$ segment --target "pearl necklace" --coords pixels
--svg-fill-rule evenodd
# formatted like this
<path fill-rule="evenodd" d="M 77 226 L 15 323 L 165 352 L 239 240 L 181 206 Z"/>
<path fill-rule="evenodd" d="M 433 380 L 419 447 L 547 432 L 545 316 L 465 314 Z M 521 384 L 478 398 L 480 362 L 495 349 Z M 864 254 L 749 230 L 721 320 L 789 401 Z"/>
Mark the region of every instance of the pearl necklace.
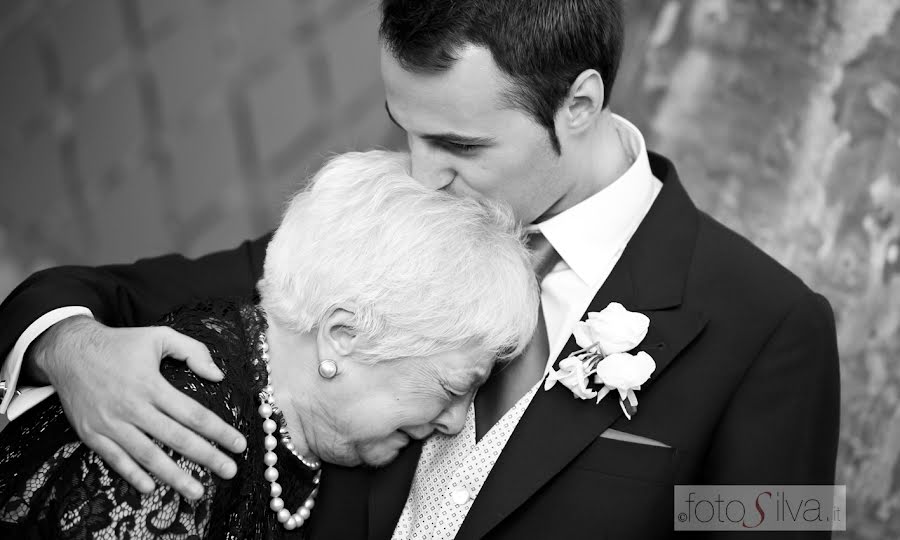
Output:
<path fill-rule="evenodd" d="M 278 521 L 289 531 L 303 526 L 315 504 L 315 499 L 317 495 L 321 476 L 320 463 L 318 459 L 308 460 L 297 451 L 285 426 L 278 427 L 276 422 L 271 417 L 273 413 L 280 412 L 275 403 L 274 391 L 269 379 L 271 371 L 269 363 L 268 348 L 265 332 L 261 332 L 259 339 L 259 351 L 266 368 L 266 383 L 259 395 L 261 402 L 257 412 L 263 419 L 262 429 L 266 434 L 264 441 L 266 452 L 264 456 L 264 462 L 267 467 L 264 474 L 265 479 L 270 483 L 270 509 L 276 513 Z M 317 471 L 313 481 L 315 487 L 300 507 L 293 513 L 287 509 L 281 496 L 282 488 L 277 482 L 279 473 L 275 466 L 278 459 L 274 451 L 278 443 L 274 433 L 277 428 L 280 432 L 282 444 L 309 469 Z M 258 360 L 253 360 L 254 365 L 258 365 Z"/>

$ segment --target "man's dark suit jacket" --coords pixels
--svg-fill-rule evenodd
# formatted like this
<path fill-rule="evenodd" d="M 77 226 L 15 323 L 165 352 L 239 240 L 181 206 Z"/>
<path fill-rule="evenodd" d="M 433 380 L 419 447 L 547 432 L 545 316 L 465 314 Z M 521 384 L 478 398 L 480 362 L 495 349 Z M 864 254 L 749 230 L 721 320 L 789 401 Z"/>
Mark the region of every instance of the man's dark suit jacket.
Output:
<path fill-rule="evenodd" d="M 694 207 L 669 160 L 651 153 L 651 170 L 664 183 L 660 194 L 587 311 L 599 311 L 613 301 L 650 316 L 650 331 L 637 349 L 649 352 L 658 368 L 639 392 L 639 411 L 630 422 L 624 417 L 613 394 L 598 404 L 575 399 L 562 384 L 537 394 L 490 474 L 458 534 L 459 539 L 600 538 L 657 538 L 672 534 L 674 484 L 834 484 L 839 418 L 839 371 L 833 315 L 827 301 L 753 245 Z M 17 338 L 34 319 L 54 308 L 69 305 L 89 306 L 97 319 L 111 326 L 149 325 L 177 305 L 210 296 L 252 295 L 261 271 L 268 236 L 231 250 L 191 261 L 176 255 L 140 261 L 133 265 L 96 268 L 65 267 L 35 274 L 14 291 L 0 307 L 0 354 L 4 358 Z M 389 538 L 402 509 L 421 447 L 413 444 L 388 468 L 374 472 L 328 467 L 310 531 L 317 538 Z M 651 446 L 599 437 L 609 428 L 660 441 L 669 447 Z M 571 339 L 559 358 L 577 348 Z"/>

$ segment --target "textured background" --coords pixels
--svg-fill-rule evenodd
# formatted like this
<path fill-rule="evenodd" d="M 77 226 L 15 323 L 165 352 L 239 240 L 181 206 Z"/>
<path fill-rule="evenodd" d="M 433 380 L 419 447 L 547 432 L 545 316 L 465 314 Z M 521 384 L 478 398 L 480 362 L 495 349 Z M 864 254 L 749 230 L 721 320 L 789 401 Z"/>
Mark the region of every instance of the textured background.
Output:
<path fill-rule="evenodd" d="M 377 60 L 375 3 L 367 0 L 90 0 L 72 1 L 4 0 L 0 5 L 0 298 L 33 270 L 56 264 L 117 262 L 175 250 L 195 256 L 260 234 L 275 224 L 282 199 L 331 151 L 403 144 L 384 116 Z M 838 480 L 848 485 L 849 539 L 900 538 L 900 149 L 900 0 L 751 0 L 629 1 L 628 5 L 628 46 L 613 97 L 614 109 L 636 122 L 652 147 L 672 158 L 699 205 L 767 250 L 830 299 L 836 311 L 842 360 L 843 406 Z"/>

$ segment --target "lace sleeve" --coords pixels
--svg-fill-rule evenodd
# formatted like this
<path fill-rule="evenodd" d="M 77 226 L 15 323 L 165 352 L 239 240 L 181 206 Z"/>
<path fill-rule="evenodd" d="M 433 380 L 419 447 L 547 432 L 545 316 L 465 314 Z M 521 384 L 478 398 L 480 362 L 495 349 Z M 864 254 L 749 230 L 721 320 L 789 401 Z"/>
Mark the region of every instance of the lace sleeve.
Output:
<path fill-rule="evenodd" d="M 187 500 L 172 488 L 157 482 L 156 491 L 146 495 L 140 493 L 119 475 L 109 469 L 98 455 L 78 441 L 61 447 L 40 469 L 27 480 L 25 490 L 8 501 L 0 516 L 0 521 L 11 524 L 25 520 L 30 531 L 44 537 L 71 539 L 104 538 L 189 538 L 204 537 L 209 527 L 210 507 L 216 492 L 216 483 L 209 471 L 168 450 L 169 456 L 175 458 L 178 465 L 191 473 L 204 487 L 204 495 L 197 501 Z M 34 500 L 40 500 L 40 510 L 35 514 Z"/>
<path fill-rule="evenodd" d="M 270 508 L 270 487 L 264 476 L 265 467 L 262 424 L 257 411 L 264 372 L 256 345 L 265 323 L 254 303 L 218 299 L 183 308 L 167 316 L 162 323 L 204 343 L 226 378 L 217 383 L 201 379 L 179 361 L 164 359 L 160 370 L 170 383 L 246 435 L 249 445 L 240 455 L 227 452 L 239 466 L 235 476 L 226 481 L 161 444 L 163 451 L 204 486 L 204 496 L 196 502 L 184 498 L 173 489 L 158 482 L 155 492 L 143 496 L 90 449 L 79 441 L 56 396 L 49 398 L 6 427 L 0 440 L 0 538 L 190 538 L 207 537 L 233 540 L 253 538 L 304 538 L 306 530 L 285 531 Z M 298 508 L 316 487 L 314 472 L 305 467 L 280 444 L 275 450 L 283 476 L 279 478 L 286 507 Z"/>

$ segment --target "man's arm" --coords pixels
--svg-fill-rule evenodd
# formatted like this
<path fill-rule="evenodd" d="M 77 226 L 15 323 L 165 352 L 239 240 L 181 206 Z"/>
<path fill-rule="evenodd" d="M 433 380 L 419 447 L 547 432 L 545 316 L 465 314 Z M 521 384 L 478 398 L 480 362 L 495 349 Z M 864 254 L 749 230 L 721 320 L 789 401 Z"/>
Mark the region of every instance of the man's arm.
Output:
<path fill-rule="evenodd" d="M 798 485 L 834 485 L 839 429 L 840 377 L 834 318 L 827 299 L 808 291 L 796 303 L 773 333 L 750 367 L 719 424 L 703 475 L 705 484 Z M 792 537 L 830 537 L 822 533 L 797 533 Z"/>
<path fill-rule="evenodd" d="M 71 422 L 81 438 L 123 476 L 144 492 L 154 487 L 144 468 L 188 496 L 198 497 L 199 484 L 175 466 L 147 436 L 153 436 L 198 463 L 229 477 L 235 464 L 201 437 L 206 437 L 232 451 L 241 451 L 246 443 L 235 430 L 188 398 L 181 399 L 158 372 L 159 361 L 164 355 L 182 359 L 197 373 L 213 380 L 221 377 L 202 344 L 165 328 L 122 329 L 110 328 L 151 324 L 176 307 L 200 298 L 253 295 L 261 270 L 269 235 L 231 250 L 192 260 L 176 255 L 147 259 L 132 264 L 96 268 L 63 267 L 40 272 L 27 279 L 0 306 L 0 352 L 6 360 L 3 375 L 19 371 L 12 363 L 24 361 L 21 378 L 37 384 L 53 383 Z M 53 325 L 30 344 L 23 340 L 46 313 L 69 306 L 89 310 L 98 321 L 76 316 Z"/>
<path fill-rule="evenodd" d="M 92 317 L 90 310 L 80 306 L 69 306 L 54 309 L 43 315 L 33 322 L 16 341 L 0 368 L 0 381 L 3 385 L 0 391 L 0 414 L 7 414 L 10 420 L 13 420 L 43 400 L 53 394 L 54 390 L 50 386 L 38 387 L 29 387 L 19 383 L 20 373 L 22 369 L 26 353 L 31 345 L 38 337 L 57 323 L 69 318 L 81 315 Z"/>
<path fill-rule="evenodd" d="M 266 248 L 271 235 L 245 242 L 233 250 L 218 252 L 193 260 L 175 254 L 141 260 L 131 265 L 113 265 L 93 268 L 72 266 L 55 268 L 35 273 L 14 290 L 0 305 L 0 357 L 5 358 L 16 341 L 35 320 L 54 309 L 69 306 L 82 306 L 88 308 L 97 320 L 112 327 L 141 326 L 152 324 L 173 308 L 199 298 L 252 295 L 261 273 Z"/>

